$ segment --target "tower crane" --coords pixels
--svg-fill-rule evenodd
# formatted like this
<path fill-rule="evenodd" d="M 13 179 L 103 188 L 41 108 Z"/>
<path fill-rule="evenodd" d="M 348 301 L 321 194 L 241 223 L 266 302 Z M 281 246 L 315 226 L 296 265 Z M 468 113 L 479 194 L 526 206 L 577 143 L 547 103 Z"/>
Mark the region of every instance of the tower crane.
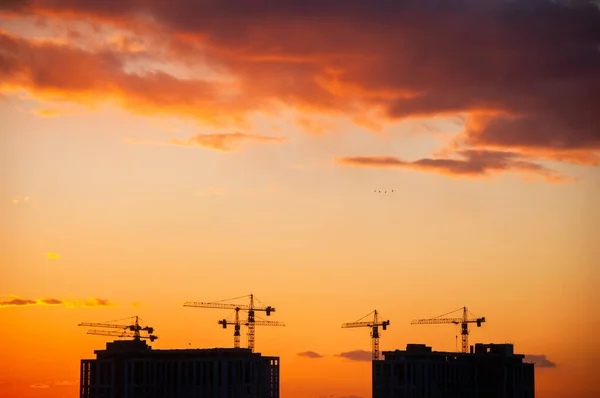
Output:
<path fill-rule="evenodd" d="M 386 330 L 388 325 L 390 324 L 390 320 L 380 320 L 377 310 L 375 310 L 364 317 L 360 319 L 355 322 L 342 324 L 342 328 L 365 327 L 371 327 L 372 349 L 372 360 L 379 360 L 379 326 L 381 326 L 383 330 Z M 373 321 L 361 321 L 372 314 L 373 314 Z"/>
<path fill-rule="evenodd" d="M 270 306 L 256 306 L 254 302 L 254 294 L 249 295 L 215 302 L 185 302 L 182 306 L 187 307 L 211 308 L 216 309 L 230 309 L 235 310 L 238 323 L 234 323 L 235 328 L 234 335 L 234 346 L 239 344 L 239 318 L 239 310 L 248 311 L 248 316 L 245 324 L 248 328 L 248 348 L 254 353 L 255 339 L 255 327 L 257 323 L 255 319 L 255 311 L 264 311 L 268 317 L 273 312 L 275 312 L 275 308 Z M 240 304 L 224 303 L 224 301 L 232 300 L 249 297 L 249 304 Z M 226 328 L 227 324 L 226 322 L 222 327 Z M 218 324 L 223 324 L 221 320 Z"/>
<path fill-rule="evenodd" d="M 469 313 L 466 306 L 445 314 L 440 315 L 434 318 L 424 319 L 417 319 L 412 321 L 411 324 L 452 324 L 461 325 L 462 345 L 462 353 L 468 353 L 468 337 L 469 333 L 468 326 L 469 323 L 476 323 L 477 327 L 481 327 L 481 324 L 486 321 L 485 317 L 469 317 Z M 447 315 L 463 310 L 462 317 L 452 318 L 446 318 Z"/>
<path fill-rule="evenodd" d="M 133 324 L 127 325 L 123 325 L 108 323 L 97 323 L 83 322 L 77 325 L 79 326 L 98 327 L 104 328 L 121 329 L 119 330 L 98 330 L 94 329 L 88 330 L 87 334 L 121 337 L 131 337 L 133 340 L 148 339 L 152 342 L 159 338 L 151 333 L 154 333 L 154 328 L 147 326 L 143 327 L 139 325 L 139 317 L 137 316 L 132 317 L 114 321 L 113 322 L 129 319 L 134 319 Z M 148 335 L 142 335 L 141 332 L 146 332 Z"/>
<path fill-rule="evenodd" d="M 230 322 L 228 323 L 233 323 L 234 327 L 234 348 L 240 348 L 240 331 L 241 327 L 240 326 L 239 313 L 240 309 L 236 307 L 235 312 L 235 320 L 234 322 Z M 227 328 L 228 322 L 226 319 L 224 319 L 217 322 L 222 325 L 224 329 Z"/>
<path fill-rule="evenodd" d="M 240 321 L 239 314 L 240 309 L 235 309 L 235 320 L 233 321 L 225 319 L 219 320 L 218 323 L 225 329 L 230 324 L 234 325 L 234 348 L 240 348 L 240 332 L 241 326 L 249 327 L 251 323 L 247 320 Z M 285 323 L 277 321 L 269 321 L 260 319 L 256 321 L 256 316 L 253 325 L 256 326 L 285 326 Z"/>

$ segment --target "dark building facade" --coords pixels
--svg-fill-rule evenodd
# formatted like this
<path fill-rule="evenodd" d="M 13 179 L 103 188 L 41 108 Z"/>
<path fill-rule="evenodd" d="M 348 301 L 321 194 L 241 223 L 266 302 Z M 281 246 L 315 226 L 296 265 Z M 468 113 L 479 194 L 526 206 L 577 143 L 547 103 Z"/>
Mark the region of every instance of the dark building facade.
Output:
<path fill-rule="evenodd" d="M 105 350 L 95 350 L 96 359 L 81 360 L 80 389 L 80 398 L 279 398 L 279 357 L 265 357 L 248 349 L 234 348 L 166 350 L 153 350 L 142 340 L 108 342 Z"/>
<path fill-rule="evenodd" d="M 534 398 L 534 364 L 523 363 L 524 355 L 515 355 L 511 344 L 476 344 L 469 353 L 443 352 L 435 352 L 429 347 L 419 344 L 408 344 L 406 350 L 387 351 L 383 353 L 385 359 L 373 361 L 373 398 Z"/>

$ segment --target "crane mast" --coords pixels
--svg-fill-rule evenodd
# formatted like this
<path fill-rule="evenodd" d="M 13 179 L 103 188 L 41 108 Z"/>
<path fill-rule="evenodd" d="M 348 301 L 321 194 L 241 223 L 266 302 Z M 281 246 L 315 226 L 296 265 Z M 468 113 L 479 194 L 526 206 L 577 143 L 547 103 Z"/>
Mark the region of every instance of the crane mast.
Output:
<path fill-rule="evenodd" d="M 372 360 L 379 360 L 379 326 L 381 326 L 383 330 L 386 330 L 388 325 L 391 324 L 389 320 L 380 320 L 377 310 L 375 310 L 364 317 L 355 322 L 347 323 L 342 324 L 342 328 L 367 327 L 371 328 L 372 354 Z M 371 322 L 361 320 L 372 314 L 373 314 L 373 321 Z"/>
<path fill-rule="evenodd" d="M 254 351 L 255 337 L 255 327 L 254 323 L 255 321 L 254 314 L 255 316 L 254 309 L 254 297 L 252 293 L 250 296 L 250 304 L 248 312 L 248 331 L 247 335 L 248 341 L 248 346 L 252 352 Z"/>
<path fill-rule="evenodd" d="M 453 324 L 460 325 L 461 329 L 462 345 L 462 353 L 468 353 L 468 338 L 469 332 L 468 323 L 476 323 L 477 327 L 481 327 L 481 324 L 486 321 L 485 317 L 479 317 L 469 318 L 467 306 L 458 309 L 434 318 L 422 319 L 418 319 L 411 321 L 411 324 Z M 460 311 L 462 310 L 462 317 L 450 318 L 444 316 Z"/>
<path fill-rule="evenodd" d="M 240 309 L 236 307 L 235 312 L 235 321 L 233 322 L 229 322 L 225 319 L 217 321 L 219 322 L 217 323 L 222 325 L 224 329 L 227 328 L 228 323 L 233 323 L 234 325 L 234 348 L 240 348 L 240 331 L 241 327 L 240 326 L 239 313 Z"/>

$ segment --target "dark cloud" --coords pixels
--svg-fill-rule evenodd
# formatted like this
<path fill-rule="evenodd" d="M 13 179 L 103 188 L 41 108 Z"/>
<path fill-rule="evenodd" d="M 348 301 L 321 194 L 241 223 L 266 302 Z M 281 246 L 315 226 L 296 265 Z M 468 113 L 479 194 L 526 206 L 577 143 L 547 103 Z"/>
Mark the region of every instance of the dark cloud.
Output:
<path fill-rule="evenodd" d="M 95 298 L 86 300 L 82 303 L 78 302 L 73 303 L 78 304 L 84 307 L 112 307 L 115 305 L 107 299 Z"/>
<path fill-rule="evenodd" d="M 40 389 L 46 389 L 51 387 L 47 384 L 39 383 L 34 384 L 30 385 L 31 388 Z"/>
<path fill-rule="evenodd" d="M 57 299 L 52 298 L 48 298 L 46 299 L 42 299 L 41 301 L 46 304 L 51 305 L 59 305 L 63 303 L 62 301 Z"/>
<path fill-rule="evenodd" d="M 230 117 L 236 121 L 252 112 L 276 109 L 276 104 L 361 118 L 361 113 L 376 109 L 385 120 L 446 114 L 469 113 L 468 124 L 460 139 L 463 149 L 486 150 L 507 150 L 535 157 L 592 165 L 600 163 L 600 10 L 592 1 L 529 0 L 525 1 L 489 0 L 329 0 L 266 0 L 251 2 L 240 0 L 107 1 L 33 0 L 21 12 L 68 19 L 75 16 L 127 28 L 155 44 L 144 50 L 144 57 L 194 66 L 203 61 L 232 78 L 234 83 L 219 83 L 202 80 L 200 72 L 184 78 L 160 71 L 130 72 L 125 66 L 131 54 L 104 49 L 86 52 L 69 46 L 34 43 L 10 37 L 0 37 L 0 78 L 17 86 L 80 101 L 118 99 L 123 106 L 136 111 L 176 113 L 210 120 Z"/>
<path fill-rule="evenodd" d="M 0 307 L 14 306 L 35 305 L 37 301 L 33 300 L 23 299 L 17 298 L 13 298 L 15 299 L 4 300 L 0 300 Z"/>
<path fill-rule="evenodd" d="M 525 355 L 524 362 L 530 363 L 534 363 L 536 368 L 552 368 L 556 367 L 556 363 L 555 363 L 551 361 L 546 358 L 546 355 Z"/>
<path fill-rule="evenodd" d="M 308 358 L 314 359 L 319 358 L 323 358 L 323 355 L 317 353 L 313 351 L 307 351 L 303 352 L 297 353 L 298 356 Z"/>
<path fill-rule="evenodd" d="M 495 147 L 516 148 L 523 152 L 542 158 L 596 166 L 600 164 L 600 130 L 595 126 L 597 116 L 593 114 L 595 105 L 591 98 L 584 98 L 580 100 L 566 101 L 577 107 L 568 112 L 564 110 L 549 109 L 547 115 L 539 118 L 534 115 L 491 116 L 473 117 L 463 135 L 463 144 L 474 147 Z M 593 92 L 600 93 L 600 79 L 596 89 L 589 87 L 584 89 L 589 95 Z M 564 100 L 568 93 L 557 91 L 553 97 L 560 97 Z M 541 94 L 543 98 L 554 98 L 550 95 Z M 556 104 L 557 109 L 565 104 Z"/>
<path fill-rule="evenodd" d="M 0 17 L 3 11 L 6 12 L 6 11 L 11 12 L 11 11 L 16 12 L 22 12 L 28 9 L 30 5 L 31 1 L 29 0 L 2 0 L 0 3 Z"/>
<path fill-rule="evenodd" d="M 5 307 L 34 306 L 63 306 L 69 308 L 77 308 L 114 307 L 113 303 L 106 299 L 97 298 L 93 298 L 85 300 L 75 300 L 71 301 L 52 298 L 44 298 L 32 300 L 30 299 L 13 298 L 9 299 L 0 300 L 0 308 Z"/>
<path fill-rule="evenodd" d="M 343 352 L 336 356 L 349 360 L 354 361 L 372 361 L 372 352 L 368 351 L 360 350 L 353 350 L 355 351 Z"/>
<path fill-rule="evenodd" d="M 568 181 L 567 179 L 554 171 L 532 162 L 515 153 L 494 151 L 476 150 L 457 151 L 458 158 L 426 158 L 413 161 L 405 161 L 399 158 L 383 156 L 361 156 L 340 158 L 336 161 L 342 165 L 387 168 L 408 168 L 457 176 L 469 176 L 473 177 L 489 175 L 494 172 L 512 172 L 532 174 L 536 174 L 549 181 L 556 182 Z"/>

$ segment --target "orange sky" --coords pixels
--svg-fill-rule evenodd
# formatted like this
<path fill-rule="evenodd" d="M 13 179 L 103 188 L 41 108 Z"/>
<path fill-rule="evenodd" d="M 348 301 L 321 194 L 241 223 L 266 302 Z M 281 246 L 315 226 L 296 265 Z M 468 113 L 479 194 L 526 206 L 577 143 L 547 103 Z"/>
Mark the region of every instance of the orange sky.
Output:
<path fill-rule="evenodd" d="M 340 329 L 376 308 L 391 324 L 381 338 L 381 350 L 404 348 L 407 343 L 425 343 L 437 350 L 455 350 L 457 329 L 454 325 L 412 326 L 410 320 L 436 316 L 464 305 L 489 322 L 472 330 L 470 342 L 513 342 L 518 353 L 544 356 L 555 366 L 536 368 L 537 398 L 591 398 L 600 394 L 598 378 L 600 310 L 599 276 L 600 194 L 600 113 L 599 9 L 582 1 L 578 6 L 541 0 L 534 11 L 521 2 L 455 0 L 449 8 L 436 1 L 361 2 L 263 1 L 251 4 L 240 0 L 149 2 L 88 2 L 34 0 L 0 2 L 0 258 L 0 397 L 77 397 L 79 360 L 104 347 L 107 338 L 87 335 L 78 322 L 101 322 L 138 315 L 157 332 L 156 348 L 232 346 L 232 330 L 222 330 L 216 321 L 230 315 L 229 311 L 183 308 L 184 301 L 212 301 L 251 294 L 278 310 L 269 318 L 287 323 L 283 328 L 257 327 L 256 351 L 281 357 L 281 390 L 283 398 L 370 397 L 370 362 L 344 359 L 340 353 L 370 349 L 369 329 Z M 297 354 L 309 351 L 319 354 L 317 359 Z"/>

